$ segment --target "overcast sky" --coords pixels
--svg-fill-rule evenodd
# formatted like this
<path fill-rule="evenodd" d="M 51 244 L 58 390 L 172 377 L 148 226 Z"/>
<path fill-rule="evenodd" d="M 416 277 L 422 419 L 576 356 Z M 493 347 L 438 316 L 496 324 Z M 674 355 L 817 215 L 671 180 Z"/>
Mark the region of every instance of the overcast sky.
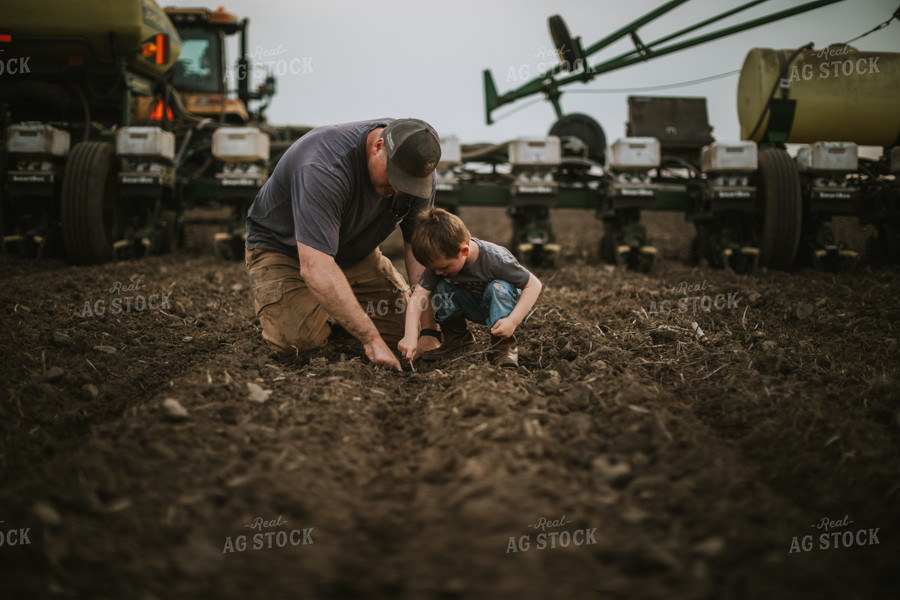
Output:
<path fill-rule="evenodd" d="M 250 19 L 249 49 L 256 61 L 274 61 L 278 76 L 278 92 L 267 114 L 274 124 L 320 125 L 387 116 L 421 118 L 431 123 L 442 136 L 455 134 L 465 143 L 545 136 L 556 118 L 550 104 L 534 95 L 495 111 L 495 125 L 485 124 L 482 69 L 491 69 L 500 94 L 524 83 L 519 74 L 532 78 L 551 61 L 547 17 L 560 13 L 584 47 L 662 4 L 663 0 L 463 0 L 436 2 L 401 0 L 316 2 L 292 0 L 219 0 L 207 6 L 214 8 L 224 1 L 227 10 Z M 817 47 L 852 39 L 890 17 L 899 0 L 846 0 L 826 7 L 632 67 L 599 76 L 587 84 L 570 84 L 562 98 L 563 111 L 588 113 L 600 122 L 611 141 L 624 135 L 628 92 L 589 93 L 585 90 L 640 88 L 687 81 L 738 70 L 751 47 L 794 48 L 813 41 Z M 714 136 L 721 140 L 739 138 L 735 75 L 713 81 L 674 89 L 634 92 L 639 95 L 706 96 Z M 747 0 L 691 0 L 640 30 L 640 36 L 646 43 L 743 3 Z M 900 52 L 900 21 L 853 44 L 859 50 Z M 798 0 L 771 0 L 722 22 L 729 25 L 804 3 Z M 630 41 L 623 41 L 598 53 L 594 60 L 605 60 L 632 48 Z M 161 0 L 161 6 L 201 6 L 196 0 Z M 721 23 L 701 31 L 722 28 Z"/>

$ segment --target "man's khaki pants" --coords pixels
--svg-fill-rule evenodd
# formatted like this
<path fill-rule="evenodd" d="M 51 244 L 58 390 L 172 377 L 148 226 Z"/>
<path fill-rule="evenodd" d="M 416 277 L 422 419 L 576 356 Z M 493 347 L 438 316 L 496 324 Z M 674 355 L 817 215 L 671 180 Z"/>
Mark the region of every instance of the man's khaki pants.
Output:
<path fill-rule="evenodd" d="M 302 276 L 298 257 L 289 257 L 280 253 L 255 249 L 245 251 L 245 262 L 255 309 L 263 331 L 263 338 L 274 351 L 291 352 L 325 346 L 330 333 L 329 315 L 326 309 L 320 305 Z M 362 309 L 366 312 L 389 347 L 394 350 L 404 333 L 405 311 L 410 295 L 409 286 L 387 258 L 377 249 L 359 263 L 342 269 Z"/>

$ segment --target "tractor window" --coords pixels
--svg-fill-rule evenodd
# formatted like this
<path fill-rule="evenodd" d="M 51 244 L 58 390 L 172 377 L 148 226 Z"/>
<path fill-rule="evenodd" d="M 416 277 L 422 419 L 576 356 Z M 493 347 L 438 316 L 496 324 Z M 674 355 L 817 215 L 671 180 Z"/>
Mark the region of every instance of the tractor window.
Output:
<path fill-rule="evenodd" d="M 219 32 L 196 28 L 184 28 L 179 31 L 182 38 L 182 50 L 173 72 L 173 83 L 176 89 L 195 92 L 221 93 L 223 85 L 221 50 L 222 46 Z"/>

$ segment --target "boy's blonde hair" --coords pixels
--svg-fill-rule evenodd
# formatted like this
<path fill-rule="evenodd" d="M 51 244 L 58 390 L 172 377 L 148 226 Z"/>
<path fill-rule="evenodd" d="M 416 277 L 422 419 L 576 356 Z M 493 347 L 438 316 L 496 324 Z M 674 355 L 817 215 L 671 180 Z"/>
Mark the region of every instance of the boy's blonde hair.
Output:
<path fill-rule="evenodd" d="M 410 242 L 413 254 L 417 261 L 424 266 L 432 265 L 442 260 L 457 257 L 461 247 L 470 241 L 470 233 L 460 218 L 443 209 L 432 207 L 419 214 L 418 221 Z"/>

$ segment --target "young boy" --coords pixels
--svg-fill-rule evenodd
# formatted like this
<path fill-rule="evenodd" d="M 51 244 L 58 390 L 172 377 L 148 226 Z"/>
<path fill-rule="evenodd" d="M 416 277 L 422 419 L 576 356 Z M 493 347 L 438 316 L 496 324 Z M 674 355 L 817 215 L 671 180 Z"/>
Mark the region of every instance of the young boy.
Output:
<path fill-rule="evenodd" d="M 417 338 L 422 335 L 443 336 L 441 347 L 421 355 L 424 360 L 436 360 L 450 355 L 474 343 L 474 337 L 467 327 L 466 319 L 491 327 L 492 364 L 503 367 L 518 367 L 518 351 L 514 332 L 535 304 L 542 288 L 540 280 L 516 261 L 508 250 L 495 244 L 472 237 L 460 218 L 442 209 L 431 208 L 420 215 L 410 243 L 414 257 L 426 268 L 413 292 L 407 308 L 404 338 L 397 344 L 400 351 L 407 360 L 416 360 Z M 441 332 L 426 329 L 419 333 L 419 318 L 430 300 L 435 310 L 435 321 L 441 325 Z"/>

